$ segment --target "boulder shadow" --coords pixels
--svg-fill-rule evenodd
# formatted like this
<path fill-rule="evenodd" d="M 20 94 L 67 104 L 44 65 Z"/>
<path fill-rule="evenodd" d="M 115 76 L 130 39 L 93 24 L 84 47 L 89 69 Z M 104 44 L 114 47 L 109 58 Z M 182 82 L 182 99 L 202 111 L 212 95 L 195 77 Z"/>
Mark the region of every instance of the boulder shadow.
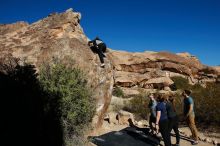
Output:
<path fill-rule="evenodd" d="M 50 100 L 50 94 L 45 92 L 41 89 L 39 81 L 38 82 L 35 66 L 31 65 L 26 65 L 22 66 L 18 65 L 14 68 L 10 68 L 10 65 L 6 66 L 0 63 L 0 93 L 1 101 L 0 112 L 1 118 L 0 122 L 1 138 L 0 145 L 9 146 L 15 145 L 28 146 L 63 146 L 63 132 L 58 111 L 56 110 L 59 105 L 57 99 Z"/>

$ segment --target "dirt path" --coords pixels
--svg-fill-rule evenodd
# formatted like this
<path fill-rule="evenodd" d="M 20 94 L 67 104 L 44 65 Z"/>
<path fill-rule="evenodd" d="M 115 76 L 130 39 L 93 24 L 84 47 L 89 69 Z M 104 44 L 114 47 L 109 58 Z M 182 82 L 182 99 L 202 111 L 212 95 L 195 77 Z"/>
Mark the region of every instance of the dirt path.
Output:
<path fill-rule="evenodd" d="M 104 128 L 97 132 L 97 136 L 91 138 L 92 144 L 92 145 L 97 146 L 156 146 L 160 144 L 163 145 L 163 141 L 161 141 L 157 138 L 151 136 L 148 132 L 148 128 L 141 128 L 135 127 L 137 128 L 121 125 L 114 125 L 110 126 L 103 126 Z M 190 139 L 186 137 L 182 136 L 181 135 L 181 140 L 180 145 L 183 146 L 190 146 L 191 144 Z M 202 142 L 201 142 L 196 146 L 213 146 L 213 144 L 206 143 Z M 172 136 L 172 142 L 174 145 L 175 141 L 175 137 Z M 183 130 L 187 130 L 185 129 L 180 129 Z"/>

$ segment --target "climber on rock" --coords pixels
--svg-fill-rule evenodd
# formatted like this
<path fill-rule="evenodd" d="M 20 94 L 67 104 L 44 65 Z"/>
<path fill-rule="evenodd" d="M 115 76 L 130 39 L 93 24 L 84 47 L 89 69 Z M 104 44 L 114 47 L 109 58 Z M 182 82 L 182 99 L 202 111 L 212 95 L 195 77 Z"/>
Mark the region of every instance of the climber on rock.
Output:
<path fill-rule="evenodd" d="M 104 54 L 105 51 L 106 53 L 106 44 L 98 37 L 95 38 L 95 39 L 88 42 L 88 44 L 92 50 L 94 52 L 98 54 L 101 62 L 101 67 L 104 67 L 105 66 L 104 61 L 104 57 L 106 57 Z"/>

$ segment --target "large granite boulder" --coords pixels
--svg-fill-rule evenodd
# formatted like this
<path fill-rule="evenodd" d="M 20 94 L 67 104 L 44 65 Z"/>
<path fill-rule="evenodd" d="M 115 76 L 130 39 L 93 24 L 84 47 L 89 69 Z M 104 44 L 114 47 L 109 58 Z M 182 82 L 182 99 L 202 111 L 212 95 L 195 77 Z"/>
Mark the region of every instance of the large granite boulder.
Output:
<path fill-rule="evenodd" d="M 34 65 L 39 71 L 39 67 L 44 63 L 48 63 L 53 62 L 54 58 L 58 59 L 62 62 L 67 61 L 67 57 L 74 61 L 73 64 L 82 69 L 87 75 L 88 83 L 91 87 L 93 91 L 93 97 L 96 101 L 97 111 L 93 121 L 93 127 L 101 127 L 103 119 L 111 100 L 112 89 L 113 85 L 113 72 L 112 67 L 110 61 L 106 58 L 106 64 L 105 68 L 100 68 L 100 62 L 98 56 L 91 51 L 87 44 L 88 39 L 84 33 L 79 23 L 81 18 L 80 13 L 72 12 L 71 8 L 65 12 L 60 14 L 56 13 L 51 14 L 47 17 L 34 23 L 29 25 L 29 24 L 22 22 L 11 24 L 0 25 L 0 52 L 1 56 L 0 61 L 1 61 L 0 70 L 2 72 L 7 72 L 8 69 L 13 69 L 13 65 L 16 66 L 13 62 L 13 58 L 19 60 L 17 63 L 25 62 Z M 12 64 L 11 68 L 5 68 L 5 66 Z"/>

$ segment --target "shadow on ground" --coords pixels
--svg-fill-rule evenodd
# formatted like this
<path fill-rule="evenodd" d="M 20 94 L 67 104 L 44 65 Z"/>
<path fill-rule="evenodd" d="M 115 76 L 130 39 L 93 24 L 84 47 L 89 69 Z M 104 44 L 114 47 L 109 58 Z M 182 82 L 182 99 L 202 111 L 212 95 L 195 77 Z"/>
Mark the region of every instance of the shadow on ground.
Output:
<path fill-rule="evenodd" d="M 119 131 L 114 131 L 98 136 L 92 137 L 88 137 L 89 141 L 93 143 L 98 146 L 163 146 L 161 143 L 162 138 L 157 136 L 153 135 L 149 132 L 151 130 L 148 128 L 140 128 L 134 125 L 130 118 L 128 121 L 130 126 Z M 181 135 L 180 134 L 181 139 L 189 142 L 193 142 L 191 138 Z M 175 138 L 176 136 L 176 135 L 172 133 L 171 136 Z"/>
<path fill-rule="evenodd" d="M 98 146 L 156 146 L 160 144 L 160 139 L 156 137 L 151 135 L 148 128 L 129 127 L 126 128 L 119 131 L 114 131 L 100 136 L 94 137 L 89 137 L 90 141 Z"/>

